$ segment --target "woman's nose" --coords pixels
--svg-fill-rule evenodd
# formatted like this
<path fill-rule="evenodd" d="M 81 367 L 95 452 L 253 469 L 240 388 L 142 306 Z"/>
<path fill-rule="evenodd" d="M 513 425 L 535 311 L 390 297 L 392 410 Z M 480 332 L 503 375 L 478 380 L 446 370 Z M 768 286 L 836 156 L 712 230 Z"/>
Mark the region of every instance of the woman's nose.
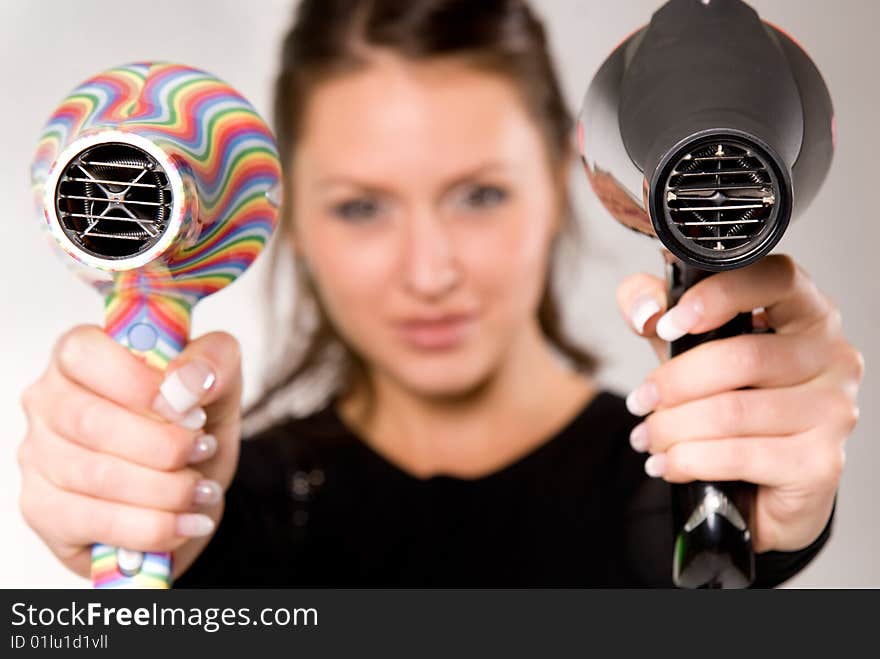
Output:
<path fill-rule="evenodd" d="M 404 246 L 404 276 L 407 289 L 416 296 L 427 298 L 439 298 L 453 290 L 460 281 L 461 273 L 456 257 L 454 243 L 448 227 L 440 217 L 430 213 L 423 213 L 413 217 L 408 224 L 407 239 Z"/>

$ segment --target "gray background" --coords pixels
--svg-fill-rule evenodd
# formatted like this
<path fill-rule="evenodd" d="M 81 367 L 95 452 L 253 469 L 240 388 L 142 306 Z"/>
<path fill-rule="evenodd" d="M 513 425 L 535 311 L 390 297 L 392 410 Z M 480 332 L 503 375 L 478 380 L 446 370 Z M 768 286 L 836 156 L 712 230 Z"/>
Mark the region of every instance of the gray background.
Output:
<path fill-rule="evenodd" d="M 3 539 L 0 586 L 82 586 L 85 582 L 67 572 L 21 520 L 17 504 L 19 477 L 14 453 L 26 426 L 18 403 L 21 389 L 40 374 L 57 335 L 76 323 L 100 323 L 102 306 L 96 293 L 72 277 L 43 241 L 31 203 L 27 170 L 39 131 L 50 112 L 76 83 L 112 65 L 143 59 L 175 60 L 208 69 L 238 88 L 267 118 L 278 43 L 290 20 L 292 4 L 289 0 L 150 0 L 106 0 L 50 1 L 0 0 L 0 145 L 0 200 L 3 210 L 6 267 L 0 285 L 0 343 L 4 352 L 0 391 L 0 415 L 4 429 L 0 453 L 0 527 Z M 841 487 L 835 532 L 828 546 L 812 565 L 787 584 L 795 587 L 880 586 L 880 535 L 873 506 L 880 490 L 875 473 L 880 449 L 874 439 L 880 424 L 876 368 L 880 355 L 872 332 L 880 322 L 877 281 L 880 277 L 876 217 L 878 146 L 877 109 L 880 104 L 880 47 L 875 29 L 880 22 L 880 4 L 871 0 L 828 2 L 793 0 L 753 0 L 762 16 L 795 36 L 817 62 L 831 89 L 837 115 L 838 149 L 829 178 L 814 204 L 791 228 L 777 250 L 793 254 L 842 308 L 847 335 L 863 351 L 868 367 L 861 397 L 862 420 L 848 444 L 848 460 Z M 576 201 L 588 238 L 588 247 L 564 276 L 571 328 L 577 337 L 600 352 L 606 364 L 601 376 L 606 385 L 626 393 L 656 364 L 650 349 L 627 331 L 613 301 L 616 282 L 628 273 L 640 270 L 663 274 L 657 247 L 614 224 L 596 204 L 580 171 L 571 172 Z M 541 0 L 534 5 L 545 18 L 569 103 L 575 112 L 592 74 L 619 40 L 648 20 L 658 1 Z M 256 395 L 266 347 L 254 298 L 260 298 L 264 258 L 239 281 L 200 304 L 193 322 L 194 335 L 221 328 L 236 334 L 243 346 L 246 400 Z"/>

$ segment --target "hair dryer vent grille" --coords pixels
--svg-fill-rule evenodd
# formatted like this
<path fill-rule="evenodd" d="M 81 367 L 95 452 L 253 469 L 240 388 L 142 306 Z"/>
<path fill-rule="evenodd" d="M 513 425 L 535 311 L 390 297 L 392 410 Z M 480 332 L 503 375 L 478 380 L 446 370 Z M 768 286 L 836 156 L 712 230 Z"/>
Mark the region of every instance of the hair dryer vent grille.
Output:
<path fill-rule="evenodd" d="M 172 205 L 172 196 L 166 172 L 150 154 L 129 144 L 117 143 L 105 143 L 86 149 L 71 159 L 60 176 L 55 195 L 57 217 L 63 231 L 77 247 L 94 256 L 107 259 L 122 259 L 140 254 L 156 244 L 166 229 Z"/>
<path fill-rule="evenodd" d="M 770 169 L 762 157 L 745 145 L 719 141 L 684 155 L 674 166 L 667 180 L 664 193 L 666 214 L 682 238 L 693 243 L 694 247 L 724 252 L 748 245 L 767 225 L 777 204 L 777 188 L 772 179 Z"/>

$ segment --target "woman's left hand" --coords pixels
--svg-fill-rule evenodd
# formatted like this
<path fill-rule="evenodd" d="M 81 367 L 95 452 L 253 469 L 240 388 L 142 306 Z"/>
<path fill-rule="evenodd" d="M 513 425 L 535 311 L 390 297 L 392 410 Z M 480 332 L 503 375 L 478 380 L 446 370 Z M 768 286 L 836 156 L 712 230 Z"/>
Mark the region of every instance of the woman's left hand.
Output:
<path fill-rule="evenodd" d="M 618 305 L 635 332 L 649 339 L 663 362 L 626 399 L 631 413 L 648 417 L 632 431 L 631 442 L 636 450 L 651 452 L 645 466 L 648 473 L 671 482 L 744 480 L 759 485 L 751 521 L 754 551 L 794 551 L 808 546 L 823 530 L 829 518 L 845 460 L 844 445 L 858 418 L 857 395 L 864 369 L 863 357 L 843 336 L 840 312 L 831 300 L 819 291 L 808 275 L 787 255 L 771 255 L 745 268 L 713 274 L 688 290 L 676 306 L 666 312 L 666 283 L 646 273 L 625 278 L 618 290 Z M 741 312 L 755 311 L 754 326 L 774 328 L 775 333 L 750 334 L 704 343 L 671 359 L 666 358 L 667 342 L 687 333 L 702 333 L 720 326 Z"/>

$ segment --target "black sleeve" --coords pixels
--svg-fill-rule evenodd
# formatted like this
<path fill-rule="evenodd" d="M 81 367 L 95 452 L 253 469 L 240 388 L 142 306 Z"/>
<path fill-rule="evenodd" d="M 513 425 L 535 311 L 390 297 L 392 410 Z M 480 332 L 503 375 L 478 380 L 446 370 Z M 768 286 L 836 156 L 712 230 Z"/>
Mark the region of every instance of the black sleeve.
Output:
<path fill-rule="evenodd" d="M 810 545 L 801 550 L 790 552 L 772 551 L 756 554 L 756 578 L 752 588 L 769 588 L 779 585 L 795 575 L 808 565 L 818 554 L 827 542 L 831 533 L 836 509 L 837 499 L 836 495 L 830 516 L 822 532 Z"/>

